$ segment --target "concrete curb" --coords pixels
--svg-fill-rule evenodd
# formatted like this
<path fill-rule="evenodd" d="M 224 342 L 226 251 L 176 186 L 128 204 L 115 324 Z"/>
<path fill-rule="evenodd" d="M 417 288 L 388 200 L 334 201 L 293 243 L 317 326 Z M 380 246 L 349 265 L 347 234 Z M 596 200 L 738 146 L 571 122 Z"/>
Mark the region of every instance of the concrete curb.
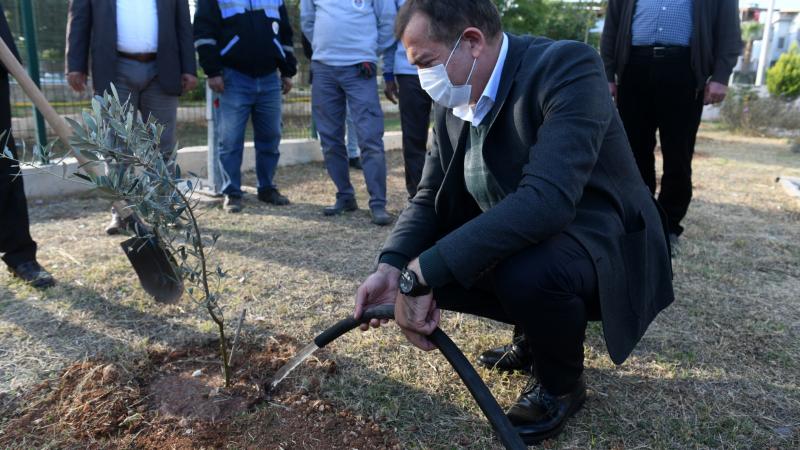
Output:
<path fill-rule="evenodd" d="M 59 166 L 54 165 L 23 169 L 26 197 L 31 198 L 41 198 L 70 196 L 90 191 L 92 187 L 70 175 L 77 171 L 78 165 L 74 158 L 65 158 L 66 169 Z M 288 139 L 281 141 L 280 146 L 281 157 L 278 166 L 287 166 L 323 160 L 319 141 L 310 139 Z M 183 148 L 178 151 L 178 163 L 184 173 L 192 172 L 201 177 L 207 177 L 207 146 L 196 146 Z M 248 141 L 245 145 L 245 152 L 242 167 L 243 171 L 255 170 L 254 144 Z M 384 147 L 388 150 L 402 147 L 402 135 L 400 131 L 384 133 Z M 66 178 L 62 177 L 62 173 L 66 173 Z"/>

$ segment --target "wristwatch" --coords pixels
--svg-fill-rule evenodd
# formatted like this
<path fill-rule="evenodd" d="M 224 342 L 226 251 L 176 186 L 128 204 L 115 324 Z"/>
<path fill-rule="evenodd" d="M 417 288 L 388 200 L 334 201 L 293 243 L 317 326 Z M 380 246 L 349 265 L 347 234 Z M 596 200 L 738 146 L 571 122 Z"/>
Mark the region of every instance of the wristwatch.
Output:
<path fill-rule="evenodd" d="M 431 287 L 421 284 L 415 272 L 414 272 L 406 268 L 401 271 L 399 282 L 399 288 L 401 293 L 406 296 L 413 297 L 417 297 L 425 295 L 431 292 Z"/>

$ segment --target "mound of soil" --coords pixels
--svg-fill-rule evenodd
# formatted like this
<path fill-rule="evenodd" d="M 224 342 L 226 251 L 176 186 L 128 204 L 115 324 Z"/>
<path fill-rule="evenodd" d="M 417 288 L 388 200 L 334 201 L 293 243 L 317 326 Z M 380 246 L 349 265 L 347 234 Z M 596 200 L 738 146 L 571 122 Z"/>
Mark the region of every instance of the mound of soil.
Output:
<path fill-rule="evenodd" d="M 135 362 L 129 368 L 99 360 L 78 362 L 65 369 L 59 377 L 42 383 L 20 397 L 1 399 L 3 418 L 0 424 L 0 448 L 38 447 L 43 446 L 83 448 L 132 447 L 139 448 L 197 448 L 202 447 L 344 449 L 400 449 L 396 436 L 378 423 L 331 404 L 318 395 L 321 378 L 335 375 L 335 363 L 319 355 L 298 368 L 298 375 L 308 378 L 307 387 L 295 389 L 285 382 L 271 398 L 264 393 L 263 385 L 298 349 L 288 337 L 273 338 L 265 345 L 241 349 L 233 367 L 232 387 L 225 388 L 214 345 L 167 351 L 150 352 L 148 360 Z"/>

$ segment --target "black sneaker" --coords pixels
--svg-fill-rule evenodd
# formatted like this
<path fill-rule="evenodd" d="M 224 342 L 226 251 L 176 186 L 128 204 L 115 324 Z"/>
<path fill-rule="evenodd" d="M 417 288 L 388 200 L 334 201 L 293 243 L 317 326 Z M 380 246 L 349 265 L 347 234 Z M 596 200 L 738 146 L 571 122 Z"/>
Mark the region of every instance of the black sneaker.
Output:
<path fill-rule="evenodd" d="M 223 208 L 226 212 L 231 213 L 237 213 L 241 212 L 243 207 L 242 204 L 242 197 L 236 196 L 225 195 L 223 204 Z"/>
<path fill-rule="evenodd" d="M 9 267 L 9 270 L 13 276 L 19 278 L 35 288 L 40 289 L 45 289 L 55 285 L 55 281 L 51 274 L 41 267 L 38 262 L 34 260 L 20 264 L 15 267 Z"/>
<path fill-rule="evenodd" d="M 263 202 L 275 205 L 281 206 L 291 204 L 288 198 L 280 193 L 277 189 L 273 188 L 267 188 L 259 190 L 258 195 L 258 199 Z"/>
<path fill-rule="evenodd" d="M 349 158 L 349 167 L 359 170 L 363 170 L 363 168 L 360 157 L 352 157 L 354 158 Z"/>
<path fill-rule="evenodd" d="M 325 216 L 332 216 L 339 215 L 345 212 L 351 212 L 357 210 L 358 208 L 356 200 L 354 197 L 350 197 L 346 198 L 337 198 L 337 199 L 334 205 L 327 207 L 322 211 Z"/>

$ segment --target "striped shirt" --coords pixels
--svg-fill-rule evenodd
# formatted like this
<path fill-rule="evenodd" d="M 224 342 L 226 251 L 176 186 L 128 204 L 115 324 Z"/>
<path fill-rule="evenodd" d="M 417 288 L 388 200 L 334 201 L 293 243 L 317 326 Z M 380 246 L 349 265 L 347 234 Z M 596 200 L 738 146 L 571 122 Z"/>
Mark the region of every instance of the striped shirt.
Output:
<path fill-rule="evenodd" d="M 655 45 L 676 46 L 689 46 L 692 34 L 693 24 L 693 0 L 636 0 L 632 26 L 632 46 L 651 46 Z"/>

